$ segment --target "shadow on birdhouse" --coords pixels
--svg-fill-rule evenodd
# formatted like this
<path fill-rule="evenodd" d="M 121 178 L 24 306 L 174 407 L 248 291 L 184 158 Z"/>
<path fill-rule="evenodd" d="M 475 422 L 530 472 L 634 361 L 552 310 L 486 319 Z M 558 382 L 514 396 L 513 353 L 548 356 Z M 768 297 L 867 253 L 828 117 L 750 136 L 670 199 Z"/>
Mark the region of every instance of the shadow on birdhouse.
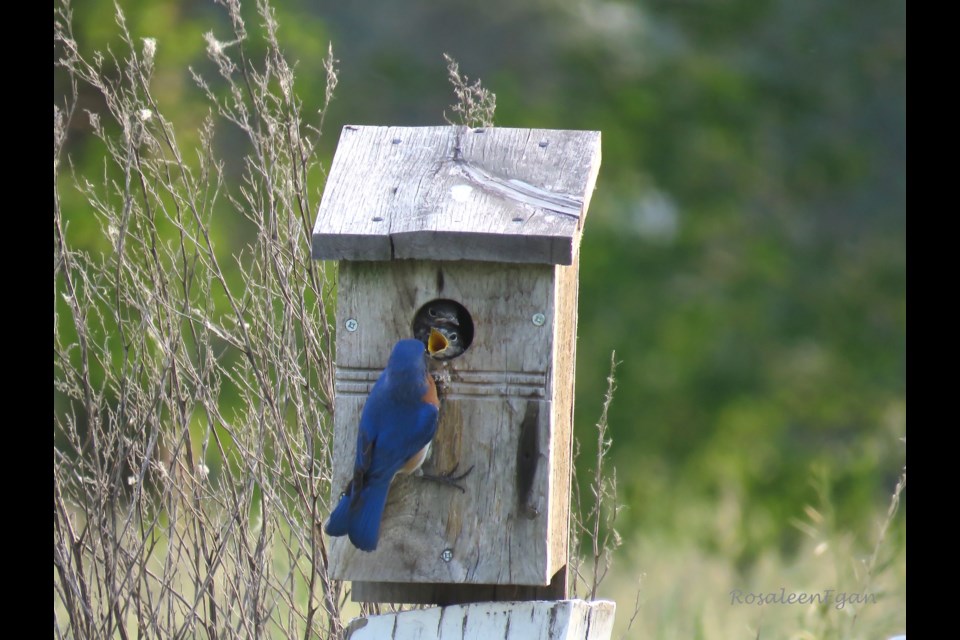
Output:
<path fill-rule="evenodd" d="M 423 470 L 430 475 L 474 468 L 461 482 L 463 492 L 415 477 L 397 478 L 389 494 L 376 551 L 363 553 L 341 537 L 329 541 L 329 566 L 332 577 L 353 581 L 354 600 L 445 604 L 484 600 L 565 598 L 566 592 L 579 240 L 600 163 L 600 132 L 517 129 L 347 127 L 343 130 L 329 174 L 313 235 L 313 258 L 339 260 L 332 504 L 352 475 L 359 419 L 366 398 L 398 339 L 414 337 L 427 343 L 431 327 L 443 332 L 451 347 L 440 364 L 444 377 L 438 432 Z"/>

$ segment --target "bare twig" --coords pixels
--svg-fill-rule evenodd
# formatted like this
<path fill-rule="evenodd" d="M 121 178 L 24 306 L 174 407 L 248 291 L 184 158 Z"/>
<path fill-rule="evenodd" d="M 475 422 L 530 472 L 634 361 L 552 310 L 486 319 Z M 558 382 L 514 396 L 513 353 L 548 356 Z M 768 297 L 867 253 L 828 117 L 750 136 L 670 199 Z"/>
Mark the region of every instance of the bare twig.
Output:
<path fill-rule="evenodd" d="M 574 597 L 578 595 L 582 586 L 588 599 L 596 599 L 598 590 L 611 566 L 612 555 L 623 543 L 614 526 L 621 507 L 617 497 L 616 473 L 607 471 L 607 460 L 612 442 L 608 432 L 608 415 L 616 387 L 616 365 L 615 352 L 612 352 L 606 391 L 600 417 L 596 425 L 597 447 L 590 484 L 591 500 L 586 506 L 582 500 L 578 483 L 573 482 L 573 521 L 571 531 L 571 553 L 570 564 L 573 577 L 572 584 Z M 584 570 L 584 561 L 578 554 L 584 537 L 588 538 L 591 552 L 589 572 Z M 575 442 L 574 460 L 579 456 L 579 442 Z"/>
<path fill-rule="evenodd" d="M 496 106 L 496 95 L 488 89 L 483 87 L 480 80 L 476 80 L 473 84 L 469 84 L 469 78 L 465 75 L 461 75 L 457 61 L 447 54 L 443 56 L 447 64 L 448 78 L 453 88 L 457 103 L 451 105 L 452 112 L 457 115 L 458 122 L 453 122 L 445 114 L 445 118 L 449 124 L 457 124 L 470 128 L 490 127 L 494 126 L 494 117 Z"/>
<path fill-rule="evenodd" d="M 327 90 L 314 125 L 307 124 L 293 89 L 293 71 L 280 52 L 270 3 L 257 2 L 266 44 L 266 58 L 254 65 L 245 54 L 248 35 L 236 0 L 223 1 L 234 29 L 229 43 L 208 35 L 208 50 L 221 75 L 216 87 L 195 74 L 212 107 L 195 150 L 185 151 L 150 86 L 158 40 L 134 41 L 119 6 L 115 9 L 121 52 L 83 54 L 73 36 L 69 1 L 55 7 L 55 63 L 68 80 L 69 92 L 54 109 L 55 415 L 55 631 L 63 637 L 180 637 L 198 632 L 213 639 L 264 635 L 341 638 L 341 585 L 329 576 L 323 539 L 314 532 L 329 491 L 332 329 L 324 302 L 333 282 L 323 266 L 309 257 L 314 174 L 324 175 L 314 151 L 337 78 L 332 49 L 326 61 Z M 84 162 L 76 175 L 69 160 L 69 137 L 80 93 L 98 95 L 100 109 L 87 111 L 91 132 L 103 142 L 103 175 L 97 179 Z M 223 164 L 214 151 L 214 128 L 222 121 L 238 124 L 248 144 L 240 187 L 226 190 Z M 228 276 L 214 223 L 240 215 L 254 223 L 255 239 L 232 256 L 243 277 Z M 99 224 L 104 251 L 80 251 L 69 228 Z M 62 208 L 61 194 L 73 187 L 86 199 L 87 211 Z"/>

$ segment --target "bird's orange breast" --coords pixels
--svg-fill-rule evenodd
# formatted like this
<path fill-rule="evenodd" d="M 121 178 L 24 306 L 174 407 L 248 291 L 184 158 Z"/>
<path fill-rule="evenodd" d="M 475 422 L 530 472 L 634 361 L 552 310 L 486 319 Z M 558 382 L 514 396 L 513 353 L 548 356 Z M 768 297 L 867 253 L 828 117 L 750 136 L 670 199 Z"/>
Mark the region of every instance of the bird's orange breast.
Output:
<path fill-rule="evenodd" d="M 406 464 L 400 469 L 398 473 L 405 474 L 409 474 L 418 470 L 428 456 L 430 449 L 430 443 L 429 443 L 410 458 Z"/>
<path fill-rule="evenodd" d="M 429 443 L 410 458 L 399 471 L 399 473 L 412 473 L 419 469 L 429 454 L 430 448 L 430 443 Z M 427 389 L 421 400 L 438 408 L 440 404 L 436 384 L 431 374 L 427 371 L 426 378 L 426 383 Z"/>
<path fill-rule="evenodd" d="M 426 377 L 427 391 L 421 398 L 423 402 L 427 402 L 439 408 L 440 404 L 437 391 L 436 384 L 431 374 L 427 371 Z"/>

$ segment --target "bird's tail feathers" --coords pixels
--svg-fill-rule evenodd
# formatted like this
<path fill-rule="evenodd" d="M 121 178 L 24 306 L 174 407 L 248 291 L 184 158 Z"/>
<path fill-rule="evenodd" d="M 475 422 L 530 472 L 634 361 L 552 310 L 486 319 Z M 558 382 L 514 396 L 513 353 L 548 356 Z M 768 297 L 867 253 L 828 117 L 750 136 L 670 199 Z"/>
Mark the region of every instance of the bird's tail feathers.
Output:
<path fill-rule="evenodd" d="M 385 506 L 390 482 L 366 485 L 359 496 L 355 509 L 351 510 L 348 529 L 349 537 L 354 546 L 363 551 L 372 551 L 376 549 L 379 536 L 382 516 Z"/>
<path fill-rule="evenodd" d="M 324 529 L 329 536 L 342 536 L 347 534 L 349 529 L 350 501 L 350 494 L 344 494 L 331 514 Z"/>

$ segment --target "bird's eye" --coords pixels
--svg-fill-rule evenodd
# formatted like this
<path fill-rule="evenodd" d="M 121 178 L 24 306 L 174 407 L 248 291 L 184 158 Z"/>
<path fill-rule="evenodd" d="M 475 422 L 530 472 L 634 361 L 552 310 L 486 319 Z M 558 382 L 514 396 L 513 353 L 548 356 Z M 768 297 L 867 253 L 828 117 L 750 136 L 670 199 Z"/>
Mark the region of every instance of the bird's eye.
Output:
<path fill-rule="evenodd" d="M 458 341 L 458 337 L 457 333 L 453 333 L 449 334 L 448 339 L 451 342 L 456 342 Z"/>
<path fill-rule="evenodd" d="M 436 310 L 432 307 L 428 309 L 428 315 L 432 318 L 436 318 L 438 314 Z"/>

